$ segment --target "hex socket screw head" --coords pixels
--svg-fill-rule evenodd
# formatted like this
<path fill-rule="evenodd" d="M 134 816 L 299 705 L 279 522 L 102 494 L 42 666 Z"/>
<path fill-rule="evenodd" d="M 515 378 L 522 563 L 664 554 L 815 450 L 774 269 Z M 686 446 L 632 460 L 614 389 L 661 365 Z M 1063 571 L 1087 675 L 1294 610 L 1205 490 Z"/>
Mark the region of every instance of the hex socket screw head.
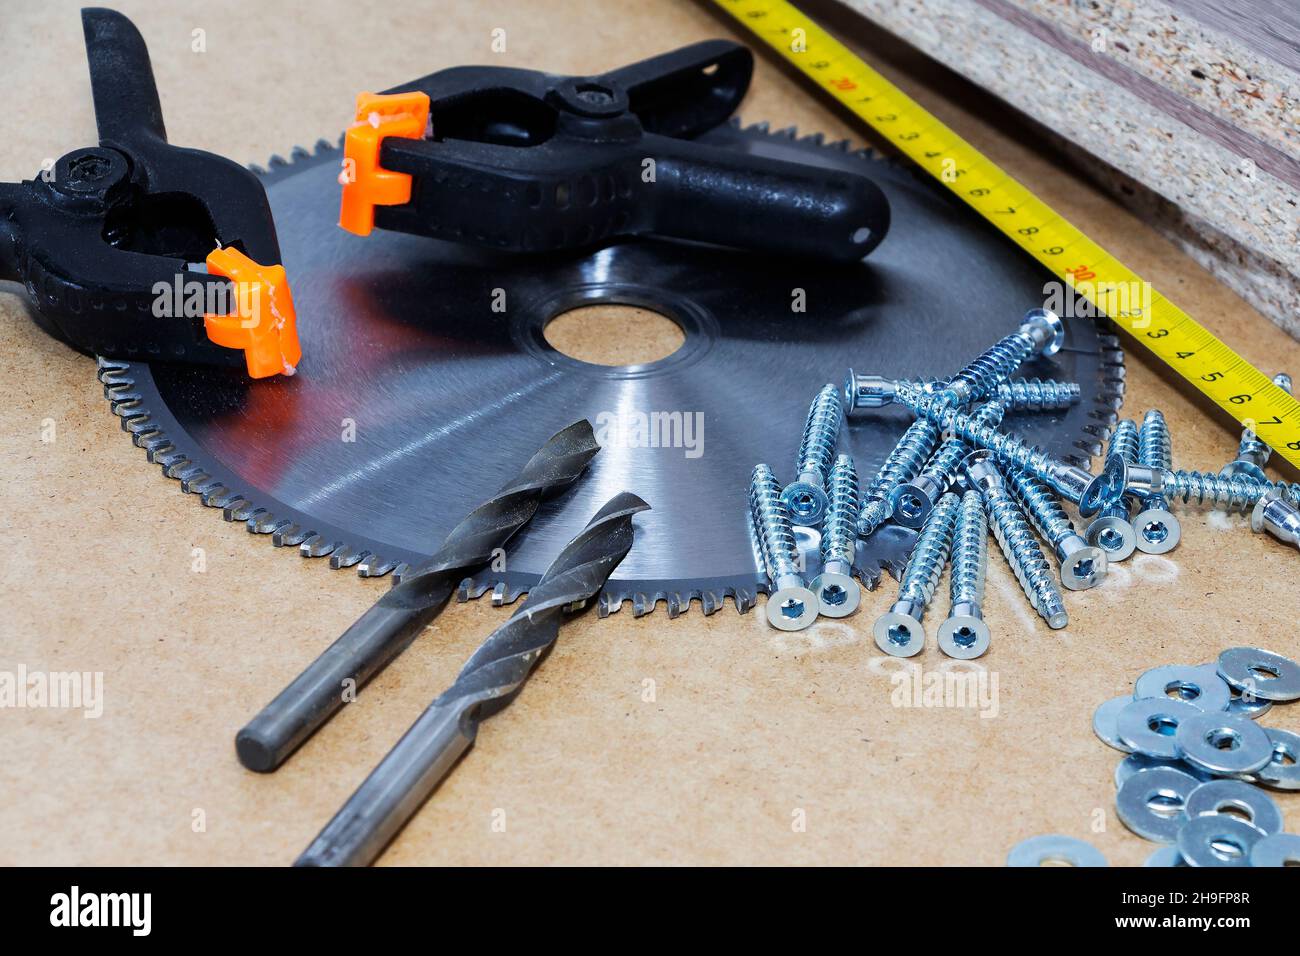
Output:
<path fill-rule="evenodd" d="M 957 513 L 960 501 L 955 493 L 944 496 L 929 516 L 918 538 L 900 583 L 899 596 L 888 612 L 879 617 L 873 627 L 873 636 L 879 648 L 892 656 L 909 657 L 920 653 L 925 643 L 925 632 L 922 621 L 951 550 Z"/>
<path fill-rule="evenodd" d="M 853 613 L 860 604 L 861 592 L 852 574 L 857 541 L 856 524 L 860 506 L 858 480 L 852 458 L 846 455 L 839 455 L 828 479 L 830 503 L 821 540 L 822 571 L 810 584 L 810 589 L 818 596 L 820 614 L 834 618 L 845 617 Z"/>
<path fill-rule="evenodd" d="M 1037 340 L 1044 341 L 1040 354 L 1047 357 L 1057 354 L 1065 344 L 1066 332 L 1063 322 L 1058 315 L 1047 309 L 1037 308 L 1027 312 L 1022 322 L 1022 327 L 1029 327 L 1030 332 Z"/>
<path fill-rule="evenodd" d="M 781 499 L 779 486 L 767 465 L 760 464 L 754 468 L 750 488 L 750 506 L 753 525 L 767 574 L 772 585 L 766 606 L 766 617 L 773 627 L 784 630 L 800 630 L 810 625 L 817 616 L 818 603 L 816 595 L 807 588 L 799 571 L 799 555 L 789 515 Z"/>

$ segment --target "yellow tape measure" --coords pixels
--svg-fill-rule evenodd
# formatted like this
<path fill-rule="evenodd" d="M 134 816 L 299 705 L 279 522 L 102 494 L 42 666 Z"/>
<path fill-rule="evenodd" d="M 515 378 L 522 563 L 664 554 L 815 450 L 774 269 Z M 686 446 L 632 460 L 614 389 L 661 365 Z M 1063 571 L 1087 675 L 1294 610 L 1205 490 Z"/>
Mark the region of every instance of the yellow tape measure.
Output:
<path fill-rule="evenodd" d="M 1251 429 L 1288 461 L 1300 468 L 1300 403 L 1038 198 L 785 0 L 712 0 L 948 188 L 1222 408 Z"/>

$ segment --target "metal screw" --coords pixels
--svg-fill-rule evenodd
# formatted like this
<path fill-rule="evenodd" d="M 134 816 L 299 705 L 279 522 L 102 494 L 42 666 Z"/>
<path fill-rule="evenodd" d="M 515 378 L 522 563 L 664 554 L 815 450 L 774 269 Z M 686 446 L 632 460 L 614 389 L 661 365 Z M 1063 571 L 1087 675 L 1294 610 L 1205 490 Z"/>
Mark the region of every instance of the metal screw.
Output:
<path fill-rule="evenodd" d="M 1252 428 L 1246 427 L 1242 433 L 1236 458 L 1221 469 L 1220 475 L 1226 478 L 1242 476 L 1253 478 L 1257 480 L 1267 480 L 1263 467 L 1271 456 L 1271 448 L 1260 440 Z M 1292 392 L 1292 377 L 1285 372 L 1273 376 L 1272 383 L 1289 394 Z"/>
<path fill-rule="evenodd" d="M 1135 547 L 1147 554 L 1163 554 L 1177 546 L 1181 537 L 1181 526 L 1178 520 L 1169 510 L 1169 502 L 1158 488 L 1141 496 L 1142 509 L 1136 516 L 1133 523 L 1137 534 Z M 1162 412 L 1153 408 L 1145 414 L 1139 436 L 1138 467 L 1163 471 L 1172 469 L 1171 438 Z M 1130 480 L 1126 474 L 1126 485 Z"/>
<path fill-rule="evenodd" d="M 862 537 L 868 537 L 893 514 L 892 493 L 899 485 L 919 472 L 938 441 L 940 432 L 935 425 L 925 419 L 919 419 L 910 425 L 887 457 L 864 495 L 864 502 L 857 520 L 857 534 Z"/>
<path fill-rule="evenodd" d="M 985 586 L 987 557 L 988 525 L 982 497 L 978 491 L 970 490 L 963 495 L 956 519 L 950 569 L 950 612 L 938 631 L 938 644 L 943 653 L 956 659 L 973 659 L 985 653 L 990 643 L 990 632 L 983 619 L 982 608 Z"/>
<path fill-rule="evenodd" d="M 782 499 L 793 520 L 806 525 L 816 525 L 822 518 L 829 503 L 824 484 L 833 462 L 843 417 L 843 412 L 836 387 L 828 383 L 822 388 L 810 406 L 796 464 L 797 480 L 785 488 Z"/>
<path fill-rule="evenodd" d="M 1292 505 L 1300 505 L 1300 484 L 1276 481 L 1259 481 L 1245 477 L 1224 478 L 1214 473 L 1180 470 L 1159 471 L 1153 489 L 1174 499 L 1181 499 L 1185 504 L 1195 498 L 1197 504 L 1217 505 L 1228 511 L 1239 510 L 1243 512 L 1252 508 L 1268 493 L 1275 491 Z"/>
<path fill-rule="evenodd" d="M 992 394 L 997 385 L 1006 380 L 1025 361 L 1040 354 L 1051 356 L 1059 351 L 1065 340 L 1065 328 L 1059 317 L 1046 309 L 1034 309 L 1027 312 L 1017 331 L 1001 339 L 957 373 L 939 393 L 941 399 L 953 405 L 965 405 Z"/>
<path fill-rule="evenodd" d="M 892 656 L 911 657 L 924 648 L 925 636 L 922 620 L 949 556 L 960 500 L 956 494 L 948 494 L 943 497 L 931 513 L 918 538 L 900 583 L 899 595 L 889 611 L 878 618 L 873 627 L 876 644 Z"/>
<path fill-rule="evenodd" d="M 1007 411 L 1044 411 L 1065 409 L 1079 402 L 1082 390 L 1078 383 L 1034 378 L 1019 378 L 999 383 L 989 398 L 998 402 Z M 893 379 L 875 375 L 860 375 L 849 369 L 844 382 L 842 399 L 849 416 L 864 409 L 882 407 L 894 403 L 896 388 L 901 385 L 932 394 L 942 390 L 945 384 L 941 379 Z"/>
<path fill-rule="evenodd" d="M 1031 605 L 1053 629 L 1064 628 L 1069 621 L 1063 600 L 1050 566 L 1013 495 L 1007 488 L 990 451 L 982 449 L 974 452 L 965 459 L 963 466 L 968 483 L 983 494 L 993 530 L 1002 551 Z"/>
<path fill-rule="evenodd" d="M 1127 498 L 1123 498 L 1101 509 L 1085 531 L 1085 536 L 1089 543 L 1104 550 L 1110 562 L 1122 561 L 1130 557 L 1136 547 L 1136 532 L 1130 520 L 1130 510 Z M 1110 439 L 1108 456 L 1117 456 L 1127 464 L 1136 464 L 1138 459 L 1139 439 L 1137 425 L 1131 420 L 1125 419 L 1118 423 Z"/>
<path fill-rule="evenodd" d="M 1300 508 L 1285 499 L 1280 492 L 1273 490 L 1261 497 L 1255 505 L 1251 517 L 1252 532 L 1259 533 L 1265 530 L 1283 542 L 1290 543 L 1300 549 Z"/>
<path fill-rule="evenodd" d="M 1097 476 L 1051 456 L 1044 450 L 1030 445 L 1015 435 L 998 431 L 916 389 L 900 386 L 897 390 L 898 399 L 915 413 L 976 447 L 991 450 L 1001 464 L 1010 469 L 1018 469 L 1043 480 L 1065 498 L 1077 504 L 1081 515 L 1087 517 L 1119 499 L 1125 490 L 1122 462 L 1118 459 L 1108 459 L 1104 471 Z"/>
<path fill-rule="evenodd" d="M 1107 557 L 1103 550 L 1090 544 L 1078 534 L 1055 494 L 1041 481 L 1022 472 L 1011 471 L 1005 475 L 1033 524 L 1054 549 L 1060 563 L 1060 576 L 1062 583 L 1071 590 L 1085 590 L 1097 586 L 1105 578 L 1107 570 Z"/>
<path fill-rule="evenodd" d="M 972 449 L 961 438 L 949 437 L 944 440 L 919 474 L 914 478 L 899 485 L 890 495 L 894 519 L 905 527 L 916 528 L 922 525 L 936 502 L 955 480 L 961 461 Z M 991 427 L 999 426 L 1005 410 L 996 402 L 988 402 L 974 411 L 972 418 Z"/>
<path fill-rule="evenodd" d="M 829 475 L 829 506 L 821 540 L 822 571 L 811 583 L 810 587 L 818 597 L 820 613 L 830 617 L 844 617 L 856 611 L 862 594 L 852 575 L 853 563 L 856 552 L 856 522 L 859 511 L 859 492 L 858 479 L 852 458 L 846 455 L 839 455 Z"/>
<path fill-rule="evenodd" d="M 799 569 L 800 562 L 789 515 L 781 499 L 780 488 L 767 464 L 759 464 L 754 468 L 750 488 L 751 513 L 766 571 L 773 585 L 766 607 L 767 618 L 772 625 L 783 630 L 800 630 L 811 624 L 817 615 L 818 604 L 816 595 L 806 587 Z"/>

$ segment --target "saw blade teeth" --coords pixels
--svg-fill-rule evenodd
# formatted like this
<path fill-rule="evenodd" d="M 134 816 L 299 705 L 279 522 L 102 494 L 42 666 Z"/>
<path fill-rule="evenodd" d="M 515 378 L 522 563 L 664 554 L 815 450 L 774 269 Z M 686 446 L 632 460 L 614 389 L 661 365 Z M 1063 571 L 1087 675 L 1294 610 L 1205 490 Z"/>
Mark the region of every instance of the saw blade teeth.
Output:
<path fill-rule="evenodd" d="M 717 611 L 723 604 L 723 598 L 718 592 L 707 590 L 702 590 L 700 596 L 702 613 L 707 616 L 711 615 Z"/>
<path fill-rule="evenodd" d="M 675 619 L 687 610 L 689 610 L 691 599 L 690 595 L 683 596 L 679 592 L 666 595 L 667 612 L 670 619 Z"/>
<path fill-rule="evenodd" d="M 342 543 L 330 555 L 330 568 L 335 569 L 351 568 L 361 562 L 371 553 L 367 550 L 353 547 Z"/>
<path fill-rule="evenodd" d="M 622 605 L 622 599 L 606 591 L 602 591 L 598 598 L 597 610 L 598 617 L 603 619 L 619 611 Z"/>
<path fill-rule="evenodd" d="M 651 612 L 654 608 L 655 602 L 648 597 L 645 593 L 634 593 L 631 599 L 633 616 L 637 618 L 642 617 Z"/>
<path fill-rule="evenodd" d="M 251 533 L 275 536 L 273 535 L 278 531 L 292 523 L 284 519 L 279 519 L 269 511 L 262 510 L 250 516 L 245 522 L 248 529 Z"/>
<path fill-rule="evenodd" d="M 368 554 L 358 565 L 358 574 L 363 577 L 381 577 L 387 575 L 397 566 L 398 562 L 383 557 L 375 554 Z"/>
<path fill-rule="evenodd" d="M 306 558 L 318 558 L 326 556 L 332 553 L 339 543 L 331 541 L 319 534 L 313 534 L 302 541 L 299 545 L 300 554 Z"/>
<path fill-rule="evenodd" d="M 243 522 L 251 512 L 252 504 L 241 496 L 236 496 L 222 505 L 222 512 L 224 520 L 231 522 Z"/>
<path fill-rule="evenodd" d="M 200 489 L 212 480 L 212 476 L 195 464 L 192 468 L 188 468 L 179 477 L 183 493 L 198 493 Z"/>
<path fill-rule="evenodd" d="M 298 525 L 292 523 L 279 528 L 272 533 L 272 542 L 274 547 L 297 547 L 310 536 L 317 533 L 313 530 L 304 529 Z"/>
<path fill-rule="evenodd" d="M 462 603 L 470 600 L 479 598 L 489 589 L 490 585 L 485 582 L 477 581 L 472 576 L 464 579 L 459 586 L 457 594 L 457 600 Z"/>
<path fill-rule="evenodd" d="M 491 603 L 495 607 L 501 607 L 505 602 L 507 592 L 505 582 L 499 582 L 492 588 Z"/>
<path fill-rule="evenodd" d="M 200 494 L 200 500 L 205 506 L 213 508 L 223 508 L 234 496 L 228 487 L 218 483 Z"/>
<path fill-rule="evenodd" d="M 753 609 L 757 603 L 757 592 L 745 589 L 737 588 L 734 592 L 733 596 L 738 613 L 746 613 Z"/>
<path fill-rule="evenodd" d="M 793 126 L 789 126 L 782 129 L 778 130 L 771 134 L 773 137 L 785 139 L 793 141 L 797 139 L 797 127 Z"/>

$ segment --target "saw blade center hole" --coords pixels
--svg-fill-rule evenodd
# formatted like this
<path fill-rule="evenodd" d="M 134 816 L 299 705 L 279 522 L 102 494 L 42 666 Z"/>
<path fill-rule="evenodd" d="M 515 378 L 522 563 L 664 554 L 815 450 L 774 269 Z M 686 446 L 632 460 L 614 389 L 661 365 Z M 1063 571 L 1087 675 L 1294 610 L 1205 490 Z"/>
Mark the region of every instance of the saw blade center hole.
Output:
<path fill-rule="evenodd" d="M 677 322 L 665 315 L 643 307 L 607 303 L 579 307 L 559 313 L 548 322 L 543 332 L 546 342 L 557 351 L 579 361 L 602 366 L 639 366 L 662 360 L 678 351 L 686 341 L 685 333 Z"/>

